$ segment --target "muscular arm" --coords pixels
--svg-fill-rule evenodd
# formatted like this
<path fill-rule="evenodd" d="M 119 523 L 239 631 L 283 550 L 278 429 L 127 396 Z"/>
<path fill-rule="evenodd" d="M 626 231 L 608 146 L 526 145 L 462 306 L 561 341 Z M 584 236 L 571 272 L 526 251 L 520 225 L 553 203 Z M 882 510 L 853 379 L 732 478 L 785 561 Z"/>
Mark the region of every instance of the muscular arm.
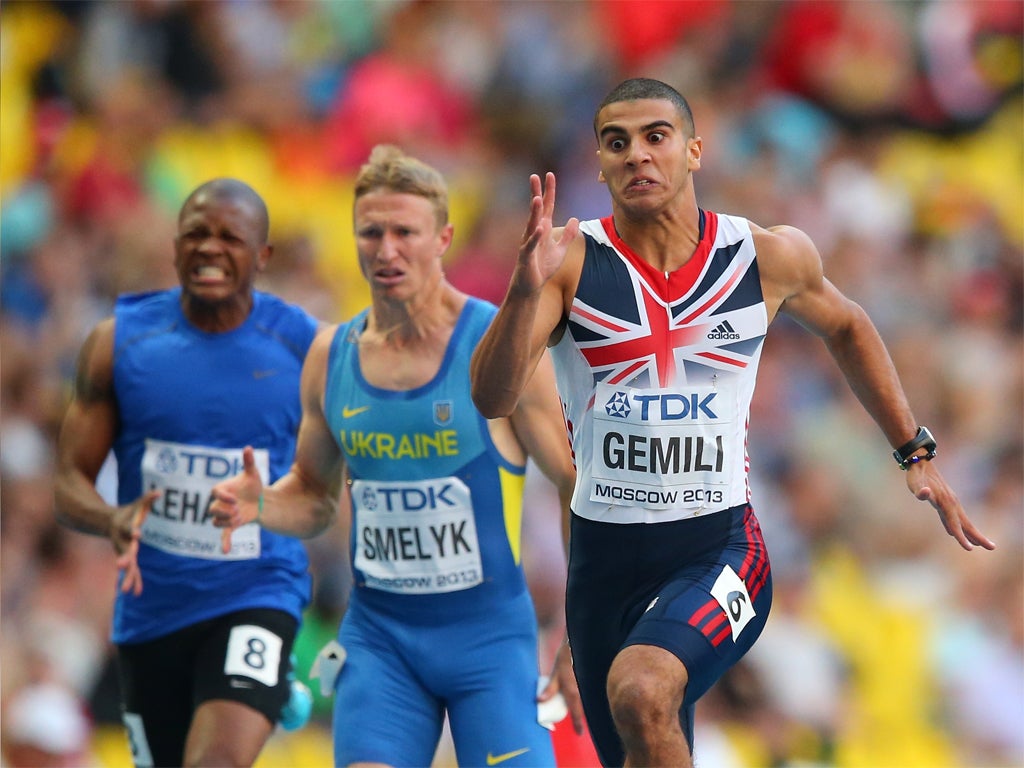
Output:
<path fill-rule="evenodd" d="M 776 310 L 785 313 L 822 339 L 863 407 L 878 425 L 894 449 L 914 438 L 918 426 L 892 360 L 875 326 L 862 308 L 844 295 L 824 277 L 819 253 L 805 233 L 790 227 L 778 227 L 771 230 L 754 229 L 763 288 L 770 318 Z M 945 481 L 935 461 L 923 461 L 911 466 L 907 472 L 907 487 L 919 500 L 928 501 L 938 513 L 946 531 L 969 551 L 976 544 L 990 550 L 996 546 L 977 529 L 967 516 L 956 494 Z"/>
<path fill-rule="evenodd" d="M 529 219 L 509 289 L 494 321 L 474 352 L 471 365 L 472 397 L 478 409 L 489 419 L 511 415 L 535 370 L 545 348 L 562 326 L 564 314 L 566 285 L 574 264 L 578 265 L 583 246 L 581 242 L 570 252 L 578 231 L 578 223 L 574 218 L 562 229 L 552 229 L 552 217 L 555 200 L 555 175 L 548 173 L 544 190 L 537 175 L 530 176 L 533 195 Z"/>
<path fill-rule="evenodd" d="M 57 469 L 55 479 L 55 509 L 58 520 L 64 525 L 86 533 L 105 536 L 109 534 L 115 509 L 105 502 L 95 488 L 96 478 L 113 444 L 118 426 L 118 411 L 113 385 L 113 352 L 114 320 L 108 319 L 99 324 L 91 333 L 83 346 L 78 359 L 72 399 L 65 413 L 57 445 Z"/>
<path fill-rule="evenodd" d="M 66 411 L 58 440 L 54 500 L 57 519 L 64 525 L 84 533 L 109 537 L 118 556 L 116 564 L 122 573 L 121 590 L 140 594 L 144 583 L 136 560 L 142 524 L 159 492 L 150 490 L 130 503 L 118 506 L 108 505 L 96 490 L 96 478 L 112 446 L 120 424 L 120 417 L 113 382 L 114 319 L 110 318 L 100 323 L 89 335 L 79 355 L 72 400 Z"/>
<path fill-rule="evenodd" d="M 214 501 L 211 507 L 215 526 L 227 529 L 225 536 L 238 527 L 258 519 L 261 525 L 269 530 L 304 538 L 316 536 L 328 527 L 337 515 L 344 457 L 332 436 L 323 411 L 328 354 L 334 331 L 333 327 L 321 331 L 312 344 L 304 362 L 301 379 L 302 412 L 294 460 L 289 472 L 267 487 L 263 486 L 256 469 L 251 446 L 244 449 L 244 472 L 215 486 L 213 490 Z M 264 500 L 260 512 L 260 494 Z"/>
<path fill-rule="evenodd" d="M 844 295 L 824 277 L 818 251 L 805 233 L 791 227 L 779 227 L 770 231 L 770 238 L 757 238 L 758 260 L 769 277 L 784 278 L 788 287 L 779 309 L 823 340 L 857 398 L 879 426 L 894 449 L 912 439 L 917 431 L 917 425 L 892 360 L 876 328 L 862 307 Z M 762 260 L 762 247 L 766 258 Z"/>

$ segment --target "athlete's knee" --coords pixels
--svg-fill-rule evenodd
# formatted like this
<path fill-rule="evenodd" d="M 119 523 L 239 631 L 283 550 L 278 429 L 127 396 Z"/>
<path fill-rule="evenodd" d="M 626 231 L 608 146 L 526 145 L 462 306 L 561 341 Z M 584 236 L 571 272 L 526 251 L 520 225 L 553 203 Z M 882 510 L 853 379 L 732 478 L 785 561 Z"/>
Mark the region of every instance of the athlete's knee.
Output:
<path fill-rule="evenodd" d="M 626 649 L 611 667 L 607 683 L 608 701 L 618 733 L 626 744 L 668 729 L 678 728 L 678 719 L 687 680 L 685 667 L 677 659 L 661 649 L 633 647 L 639 650 Z"/>
<path fill-rule="evenodd" d="M 199 752 L 195 751 L 187 752 L 183 764 L 184 768 L 244 768 L 252 764 L 253 760 L 248 756 L 239 755 L 238 751 L 227 746 L 219 746 Z"/>
<path fill-rule="evenodd" d="M 618 679 L 614 685 L 610 684 L 608 691 L 609 705 L 616 728 L 619 734 L 627 744 L 632 740 L 671 724 L 678 718 L 678 707 L 674 705 L 677 697 L 651 675 L 638 674 L 631 677 Z"/>

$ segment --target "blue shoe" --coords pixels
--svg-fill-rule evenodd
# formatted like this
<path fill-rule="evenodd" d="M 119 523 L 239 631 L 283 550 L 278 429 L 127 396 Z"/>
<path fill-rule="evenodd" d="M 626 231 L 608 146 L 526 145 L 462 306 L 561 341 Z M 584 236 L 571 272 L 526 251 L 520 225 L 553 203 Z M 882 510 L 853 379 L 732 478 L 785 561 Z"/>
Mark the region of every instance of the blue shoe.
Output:
<path fill-rule="evenodd" d="M 295 731 L 306 725 L 309 720 L 313 706 L 313 698 L 310 690 L 304 683 L 294 679 L 291 683 L 291 690 L 289 700 L 283 708 L 279 720 L 281 727 L 287 731 Z"/>
<path fill-rule="evenodd" d="M 290 670 L 288 674 L 288 679 L 290 683 L 290 693 L 289 698 L 282 710 L 279 718 L 279 722 L 282 728 L 288 731 L 293 731 L 302 728 L 309 720 L 313 706 L 313 698 L 310 689 L 295 677 L 295 659 L 294 654 L 290 660 Z"/>

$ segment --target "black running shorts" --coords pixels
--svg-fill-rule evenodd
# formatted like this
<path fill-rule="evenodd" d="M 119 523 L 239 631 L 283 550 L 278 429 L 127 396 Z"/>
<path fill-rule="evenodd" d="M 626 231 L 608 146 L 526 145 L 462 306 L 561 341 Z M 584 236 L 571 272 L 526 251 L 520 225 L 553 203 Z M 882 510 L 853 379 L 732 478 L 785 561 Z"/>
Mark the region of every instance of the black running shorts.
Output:
<path fill-rule="evenodd" d="M 125 722 L 136 766 L 179 766 L 183 764 L 184 746 L 194 711 L 206 700 L 223 699 L 241 702 L 264 714 L 274 724 L 289 696 L 290 655 L 298 627 L 296 620 L 287 612 L 265 609 L 251 609 L 228 614 L 195 624 L 152 641 L 118 645 L 119 670 Z"/>

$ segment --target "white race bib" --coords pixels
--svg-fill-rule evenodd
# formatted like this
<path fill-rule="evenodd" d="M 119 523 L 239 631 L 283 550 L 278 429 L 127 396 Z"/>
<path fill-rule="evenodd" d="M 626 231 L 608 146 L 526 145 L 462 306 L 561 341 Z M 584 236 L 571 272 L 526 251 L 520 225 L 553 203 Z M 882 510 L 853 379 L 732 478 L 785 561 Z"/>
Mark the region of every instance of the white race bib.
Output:
<path fill-rule="evenodd" d="M 593 410 L 592 481 L 590 500 L 598 503 L 645 507 L 651 509 L 719 508 L 727 501 L 735 452 L 742 451 L 733 422 L 737 410 L 735 385 L 727 380 L 715 385 L 668 389 L 637 389 L 598 383 Z"/>
<path fill-rule="evenodd" d="M 411 482 L 354 480 L 351 489 L 355 530 L 355 567 L 363 573 L 368 587 L 394 593 L 411 594 L 443 593 L 470 588 L 483 582 L 482 564 L 469 488 L 458 478 L 446 477 Z"/>
<path fill-rule="evenodd" d="M 280 637 L 264 627 L 256 625 L 238 625 L 233 627 L 230 632 L 223 671 L 226 676 L 238 676 L 251 678 L 269 687 L 275 687 L 278 683 L 281 654 L 283 643 Z"/>
<path fill-rule="evenodd" d="M 745 584 L 732 568 L 726 563 L 712 588 L 711 593 L 719 603 L 727 615 L 730 625 L 733 641 L 737 638 L 749 621 L 757 615 Z"/>
<path fill-rule="evenodd" d="M 215 448 L 147 439 L 142 464 L 143 490 L 162 490 L 162 496 L 155 501 L 142 529 L 142 541 L 171 554 L 216 560 L 254 559 L 260 556 L 260 527 L 254 524 L 241 527 L 233 531 L 231 552 L 224 554 L 221 550 L 221 529 L 214 526 L 208 511 L 213 485 L 243 471 L 242 449 Z M 269 481 L 269 452 L 258 448 L 255 452 L 256 466 L 264 483 Z"/>

